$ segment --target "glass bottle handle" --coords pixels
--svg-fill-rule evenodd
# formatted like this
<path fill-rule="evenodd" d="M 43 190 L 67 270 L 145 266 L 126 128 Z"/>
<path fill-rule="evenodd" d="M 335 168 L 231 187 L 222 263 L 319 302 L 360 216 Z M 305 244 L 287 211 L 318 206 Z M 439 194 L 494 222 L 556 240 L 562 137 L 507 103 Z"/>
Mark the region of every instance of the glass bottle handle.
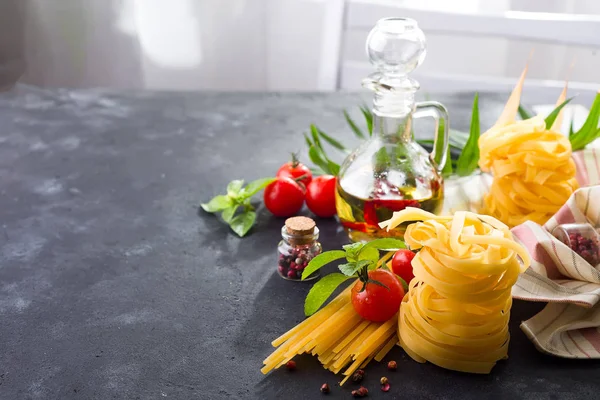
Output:
<path fill-rule="evenodd" d="M 449 129 L 448 131 L 449 122 L 448 111 L 441 103 L 433 101 L 422 102 L 416 103 L 416 108 L 413 114 L 413 119 L 424 117 L 432 117 L 435 121 L 435 130 L 433 150 L 430 155 L 430 157 L 437 169 L 438 173 L 441 174 L 446 162 L 450 162 L 447 158 L 449 143 Z"/>

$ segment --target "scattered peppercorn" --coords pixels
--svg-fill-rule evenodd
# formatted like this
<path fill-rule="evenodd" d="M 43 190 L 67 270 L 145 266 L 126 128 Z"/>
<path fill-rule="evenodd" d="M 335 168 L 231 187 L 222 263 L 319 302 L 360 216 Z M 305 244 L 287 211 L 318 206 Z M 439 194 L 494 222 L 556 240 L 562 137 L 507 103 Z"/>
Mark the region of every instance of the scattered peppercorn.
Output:
<path fill-rule="evenodd" d="M 383 376 L 385 377 L 381 377 L 380 382 L 381 385 L 384 385 L 388 383 L 389 382 L 387 377 Z"/>
<path fill-rule="evenodd" d="M 355 372 L 351 378 L 353 382 L 361 382 L 363 379 L 365 374 L 364 370 L 360 369 L 356 371 Z"/>
<path fill-rule="evenodd" d="M 362 386 L 360 388 L 351 392 L 352 396 L 357 397 L 364 397 L 368 396 L 368 389 Z"/>
<path fill-rule="evenodd" d="M 285 365 L 288 370 L 292 371 L 296 369 L 296 362 L 292 360 L 289 360 Z"/>
<path fill-rule="evenodd" d="M 320 391 L 325 394 L 331 393 L 330 392 L 330 388 L 328 384 L 326 383 L 325 383 L 321 386 Z"/>
<path fill-rule="evenodd" d="M 395 371 L 397 369 L 397 365 L 396 361 L 389 361 L 387 366 L 388 370 Z"/>
<path fill-rule="evenodd" d="M 387 384 L 381 385 L 381 390 L 384 392 L 388 392 L 390 388 L 390 387 L 389 383 L 385 383 Z"/>

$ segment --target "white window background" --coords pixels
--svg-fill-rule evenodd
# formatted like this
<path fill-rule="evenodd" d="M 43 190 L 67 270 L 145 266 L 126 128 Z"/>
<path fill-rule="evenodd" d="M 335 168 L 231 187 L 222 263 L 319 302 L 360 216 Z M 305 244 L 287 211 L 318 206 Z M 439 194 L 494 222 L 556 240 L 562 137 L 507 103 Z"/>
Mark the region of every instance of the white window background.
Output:
<path fill-rule="evenodd" d="M 324 39 L 327 0 L 2 0 L 18 2 L 24 7 L 24 55 L 26 70 L 21 81 L 42 86 L 57 87 L 108 87 L 176 90 L 281 91 L 316 91 L 318 87 L 322 43 Z M 428 39 L 428 56 L 420 71 L 431 73 L 473 74 L 500 77 L 518 77 L 533 47 L 536 53 L 530 64 L 529 78 L 563 80 L 574 60 L 576 64 L 569 76 L 573 81 L 600 83 L 600 58 L 594 49 L 506 40 L 501 38 L 451 37 L 429 34 Z M 561 13 L 600 14 L 600 0 L 398 0 L 397 4 L 409 7 L 475 13 L 491 13 L 511 10 Z M 341 52 L 347 59 L 365 61 L 364 46 L 365 32 L 350 32 L 343 36 Z"/>

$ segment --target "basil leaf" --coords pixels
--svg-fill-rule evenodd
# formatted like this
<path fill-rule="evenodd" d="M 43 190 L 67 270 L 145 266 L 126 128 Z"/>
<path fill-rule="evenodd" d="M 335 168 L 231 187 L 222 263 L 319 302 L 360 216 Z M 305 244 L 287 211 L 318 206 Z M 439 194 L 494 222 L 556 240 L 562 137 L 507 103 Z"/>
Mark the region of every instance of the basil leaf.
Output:
<path fill-rule="evenodd" d="M 234 215 L 239 206 L 235 205 L 237 206 L 233 206 L 226 209 L 222 212 L 221 216 L 226 223 L 230 223 L 233 218 Z"/>
<path fill-rule="evenodd" d="M 546 128 L 547 130 L 551 129 L 552 126 L 554 122 L 558 116 L 560 112 L 573 98 L 574 97 L 571 97 L 558 106 L 545 118 Z"/>
<path fill-rule="evenodd" d="M 529 119 L 533 117 L 533 114 L 526 109 L 525 107 L 520 104 L 519 104 L 518 108 L 518 112 L 522 120 L 524 120 Z"/>
<path fill-rule="evenodd" d="M 348 276 L 352 276 L 356 274 L 357 272 L 365 267 L 367 267 L 372 264 L 374 263 L 370 260 L 364 259 L 366 260 L 361 260 L 357 262 L 342 264 L 338 266 L 339 270 L 345 275 Z"/>
<path fill-rule="evenodd" d="M 346 110 L 344 110 L 343 113 L 346 120 L 357 137 L 361 139 L 365 139 L 365 135 L 363 133 L 353 120 L 350 117 Z"/>
<path fill-rule="evenodd" d="M 252 196 L 276 180 L 276 178 L 272 178 L 268 177 L 270 178 L 263 178 L 255 180 L 249 183 L 248 184 L 244 189 L 244 194 L 247 198 Z"/>
<path fill-rule="evenodd" d="M 368 260 L 376 264 L 379 259 L 379 252 L 376 248 L 372 247 L 363 246 L 363 247 L 360 252 L 359 251 L 358 258 L 359 262 L 363 260 Z"/>
<path fill-rule="evenodd" d="M 345 252 L 345 256 L 348 260 L 349 261 L 354 262 L 358 261 L 358 256 L 360 252 L 365 244 L 364 244 L 360 242 L 356 242 L 358 243 L 347 244 L 342 246 Z"/>
<path fill-rule="evenodd" d="M 332 146 L 336 148 L 341 151 L 348 152 L 348 151 L 341 142 L 328 135 L 324 132 L 317 128 L 318 133 L 321 138 Z"/>
<path fill-rule="evenodd" d="M 244 180 L 233 180 L 228 184 L 227 189 L 227 195 L 231 197 L 234 197 L 239 194 L 240 191 L 244 183 Z"/>
<path fill-rule="evenodd" d="M 457 161 L 456 173 L 460 176 L 467 176 L 473 173 L 473 172 L 477 167 L 480 155 L 478 142 L 480 135 L 479 107 L 478 104 L 478 93 L 476 93 L 473 102 L 471 123 L 469 136 L 464 148 Z"/>
<path fill-rule="evenodd" d="M 218 195 L 213 198 L 207 203 L 202 203 L 201 206 L 204 210 L 211 213 L 221 211 L 233 205 L 233 200 L 229 196 L 223 195 Z"/>
<path fill-rule="evenodd" d="M 252 211 L 246 211 L 246 212 L 239 214 L 233 218 L 229 224 L 231 228 L 237 235 L 241 237 L 245 236 L 247 232 L 251 229 L 256 219 L 256 212 Z"/>
<path fill-rule="evenodd" d="M 322 253 L 311 259 L 303 271 L 302 275 L 302 279 L 305 279 L 313 273 L 325 265 L 330 263 L 336 260 L 344 258 L 346 255 L 344 251 L 340 250 L 333 250 Z"/>
<path fill-rule="evenodd" d="M 375 249 L 382 250 L 387 250 L 402 249 L 406 248 L 404 241 L 399 239 L 389 238 L 379 238 L 381 239 L 376 239 L 369 242 L 364 245 L 365 249 L 371 247 Z"/>
<path fill-rule="evenodd" d="M 364 106 L 363 105 L 360 109 L 364 116 L 366 121 L 368 131 L 370 136 L 372 136 L 373 130 L 373 116 L 371 112 L 368 107 Z"/>
<path fill-rule="evenodd" d="M 304 309 L 305 316 L 310 316 L 316 312 L 331 295 L 339 285 L 350 278 L 340 273 L 332 273 L 325 276 L 313 285 L 308 294 L 305 300 Z"/>

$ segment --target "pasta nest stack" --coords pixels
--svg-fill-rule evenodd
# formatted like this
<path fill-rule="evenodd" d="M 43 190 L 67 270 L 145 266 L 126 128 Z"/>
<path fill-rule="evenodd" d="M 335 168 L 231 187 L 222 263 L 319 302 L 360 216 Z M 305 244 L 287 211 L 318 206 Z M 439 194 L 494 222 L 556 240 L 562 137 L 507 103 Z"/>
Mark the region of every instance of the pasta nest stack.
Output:
<path fill-rule="evenodd" d="M 489 373 L 497 361 L 507 357 L 509 338 L 508 324 L 512 302 L 511 289 L 519 274 L 529 266 L 530 260 L 527 251 L 513 239 L 508 227 L 492 217 L 468 212 L 458 212 L 453 216 L 437 216 L 413 207 L 393 214 L 392 218 L 382 224 L 390 229 L 404 222 L 419 221 L 408 226 L 405 235 L 405 242 L 413 250 L 421 249 L 412 261 L 415 278 L 409 283 L 409 289 L 400 308 L 398 330 L 401 345 L 414 360 L 421 362 L 427 361 L 447 369 L 473 373 Z"/>
<path fill-rule="evenodd" d="M 572 152 L 571 145 L 567 137 L 559 132 L 547 130 L 544 119 L 540 115 L 529 119 L 494 126 L 479 138 L 480 155 L 479 167 L 485 172 L 492 171 L 493 179 L 490 192 L 484 197 L 485 211 L 511 227 L 530 220 L 542 225 L 556 213 L 578 186 L 575 179 L 576 169 L 575 164 L 571 157 Z"/>

